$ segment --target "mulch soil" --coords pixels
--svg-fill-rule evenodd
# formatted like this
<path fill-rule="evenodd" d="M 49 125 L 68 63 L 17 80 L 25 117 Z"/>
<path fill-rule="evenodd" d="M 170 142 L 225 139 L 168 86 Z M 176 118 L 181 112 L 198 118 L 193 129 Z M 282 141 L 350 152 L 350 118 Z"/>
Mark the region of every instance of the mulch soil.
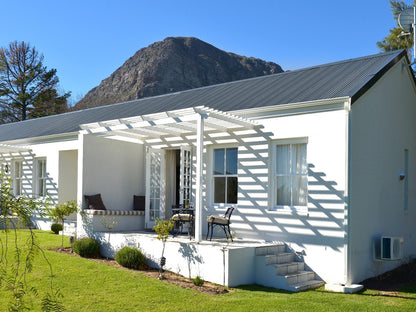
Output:
<path fill-rule="evenodd" d="M 393 270 L 385 273 L 373 278 L 367 279 L 360 283 L 362 285 L 367 289 L 373 290 L 377 290 L 383 293 L 389 293 L 393 294 L 398 292 L 401 288 L 405 286 L 416 285 L 416 262 L 411 262 L 413 263 L 404 264 Z"/>
<path fill-rule="evenodd" d="M 199 286 L 194 285 L 192 279 L 184 277 L 178 274 L 169 271 L 165 271 L 163 275 L 162 281 L 178 286 L 185 288 L 193 289 L 200 292 L 213 295 L 222 294 L 232 291 L 226 287 L 208 282 L 204 281 L 203 285 Z M 134 270 L 135 271 L 152 278 L 159 279 L 159 272 L 157 269 L 151 268 L 147 266 L 143 266 L 142 270 Z M 103 263 L 112 266 L 127 270 L 132 270 L 124 267 L 120 265 L 114 260 L 100 257 L 94 258 L 88 258 L 91 260 Z M 68 247 L 63 249 L 59 248 L 51 249 L 54 251 L 58 252 L 72 255 L 76 257 L 81 257 L 75 253 L 71 253 L 71 248 Z"/>

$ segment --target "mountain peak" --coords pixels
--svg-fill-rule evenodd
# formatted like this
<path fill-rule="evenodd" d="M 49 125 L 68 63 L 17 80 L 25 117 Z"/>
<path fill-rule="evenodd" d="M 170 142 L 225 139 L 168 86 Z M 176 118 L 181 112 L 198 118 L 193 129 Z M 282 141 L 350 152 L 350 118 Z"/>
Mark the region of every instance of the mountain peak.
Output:
<path fill-rule="evenodd" d="M 272 62 L 266 62 L 255 58 L 242 56 L 223 51 L 197 38 L 191 37 L 167 37 L 163 41 L 159 41 L 139 50 L 118 69 L 96 87 L 89 91 L 82 100 L 77 103 L 74 109 L 81 109 L 99 106 L 146 97 L 153 96 L 200 87 L 275 73 L 283 72 L 280 66 Z"/>

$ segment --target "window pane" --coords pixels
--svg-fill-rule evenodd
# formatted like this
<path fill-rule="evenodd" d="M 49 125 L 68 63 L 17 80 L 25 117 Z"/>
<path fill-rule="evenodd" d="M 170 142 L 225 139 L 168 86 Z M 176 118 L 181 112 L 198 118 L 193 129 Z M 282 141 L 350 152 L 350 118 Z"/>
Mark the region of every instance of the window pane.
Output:
<path fill-rule="evenodd" d="M 297 176 L 292 178 L 292 197 L 293 201 L 292 205 L 301 206 L 306 206 L 307 204 L 307 177 L 305 176 Z"/>
<path fill-rule="evenodd" d="M 225 177 L 218 177 L 214 178 L 214 202 L 217 203 L 225 203 Z"/>
<path fill-rule="evenodd" d="M 307 174 L 307 170 L 306 151 L 306 144 L 295 144 L 297 145 L 292 145 L 292 174 Z"/>
<path fill-rule="evenodd" d="M 224 162 L 225 150 L 223 149 L 215 149 L 214 152 L 214 169 L 213 173 L 216 175 L 220 175 L 224 174 Z"/>
<path fill-rule="evenodd" d="M 277 145 L 276 150 L 276 174 L 289 174 L 290 172 L 290 145 Z"/>
<path fill-rule="evenodd" d="M 43 196 L 47 195 L 45 193 L 45 189 L 44 184 L 45 186 L 45 180 L 41 179 L 39 179 L 38 182 L 38 194 L 39 196 Z"/>
<path fill-rule="evenodd" d="M 16 180 L 15 183 L 15 194 L 18 195 L 22 195 L 21 192 L 21 180 Z"/>
<path fill-rule="evenodd" d="M 290 194 L 290 177 L 278 177 L 276 178 L 277 190 L 277 194 L 276 192 L 277 200 L 277 205 L 291 205 Z"/>
<path fill-rule="evenodd" d="M 237 164 L 238 152 L 237 148 L 233 148 L 231 149 L 227 149 L 226 152 L 226 174 L 237 174 Z"/>
<path fill-rule="evenodd" d="M 227 180 L 227 203 L 237 203 L 238 187 L 238 181 L 237 177 L 228 177 Z"/>

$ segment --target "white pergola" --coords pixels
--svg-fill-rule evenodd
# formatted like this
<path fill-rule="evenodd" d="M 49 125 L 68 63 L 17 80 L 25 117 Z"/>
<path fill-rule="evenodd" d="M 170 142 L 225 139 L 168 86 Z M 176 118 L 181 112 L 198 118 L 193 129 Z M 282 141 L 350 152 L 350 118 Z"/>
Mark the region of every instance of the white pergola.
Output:
<path fill-rule="evenodd" d="M 98 134 L 123 136 L 138 139 L 144 142 L 149 140 L 173 137 L 184 137 L 196 134 L 196 185 L 195 208 L 195 240 L 199 243 L 202 239 L 202 192 L 203 160 L 204 133 L 209 132 L 226 132 L 251 129 L 256 130 L 263 127 L 251 120 L 204 106 L 194 107 L 152 114 L 111 120 L 80 125 L 81 129 L 80 134 Z"/>
<path fill-rule="evenodd" d="M 0 154 L 3 153 L 14 153 L 23 152 L 27 152 L 31 150 L 30 147 L 24 146 L 14 145 L 4 144 L 0 144 Z"/>

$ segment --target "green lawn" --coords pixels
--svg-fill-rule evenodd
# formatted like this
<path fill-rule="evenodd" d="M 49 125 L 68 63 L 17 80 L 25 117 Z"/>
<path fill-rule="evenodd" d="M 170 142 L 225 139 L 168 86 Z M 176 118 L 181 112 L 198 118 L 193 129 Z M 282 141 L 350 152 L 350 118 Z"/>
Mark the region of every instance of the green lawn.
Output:
<path fill-rule="evenodd" d="M 87 259 L 75 257 L 50 251 L 45 252 L 53 266 L 55 277 L 54 283 L 59 287 L 64 297 L 63 301 L 67 311 L 242 311 L 378 311 L 416 311 L 416 287 L 409 287 L 395 297 L 379 295 L 375 292 L 366 291 L 359 294 L 349 295 L 331 293 L 319 290 L 296 293 L 289 293 L 268 288 L 253 286 L 246 286 L 237 288 L 232 292 L 221 295 L 209 295 L 171 285 L 167 283 L 144 276 L 139 272 L 121 269 Z M 28 283 L 40 290 L 49 287 L 48 270 L 46 263 L 38 255 L 33 271 L 29 276 Z M 35 231 L 44 249 L 60 246 L 60 237 L 49 232 Z M 0 288 L 0 311 L 6 310 L 6 292 Z M 33 311 L 40 311 L 40 298 L 35 297 Z M 26 235 L 28 231 L 20 231 L 19 235 Z M 4 232 L 0 231 L 0 236 L 4 239 Z"/>

